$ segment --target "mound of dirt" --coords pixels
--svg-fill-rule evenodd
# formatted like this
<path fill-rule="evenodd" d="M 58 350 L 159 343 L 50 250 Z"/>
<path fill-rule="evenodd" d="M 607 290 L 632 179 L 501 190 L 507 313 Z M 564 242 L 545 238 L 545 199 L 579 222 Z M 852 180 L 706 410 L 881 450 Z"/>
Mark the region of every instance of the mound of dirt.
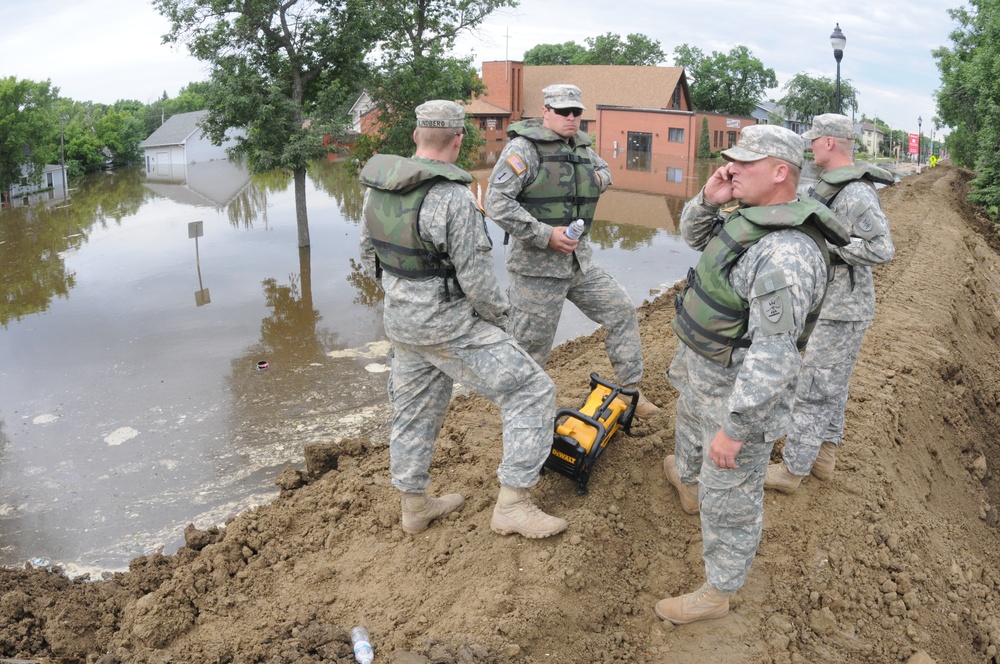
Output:
<path fill-rule="evenodd" d="M 675 393 L 663 375 L 678 343 L 671 330 L 672 292 L 639 308 L 647 370 L 644 391 L 664 408 L 661 416 L 617 437 L 597 464 L 586 496 L 578 496 L 571 480 L 547 473 L 534 493 L 542 507 L 569 520 L 567 533 L 542 541 L 496 536 L 488 530 L 502 445 L 496 408 L 476 395 L 456 398 L 437 445 L 431 490 L 462 492 L 468 499 L 462 513 L 412 538 L 399 529 L 399 493 L 389 484 L 386 440 L 353 440 L 310 451 L 309 469 L 287 469 L 278 479 L 280 498 L 231 520 L 223 530 L 187 530 L 187 545 L 175 555 L 137 558 L 126 573 L 88 583 L 43 570 L 0 571 L 0 655 L 63 662 L 307 662 L 351 662 L 348 628 L 359 622 L 369 627 L 378 662 L 608 662 L 742 663 L 1000 662 L 1000 533 L 997 529 L 1000 483 L 991 464 L 998 456 L 1000 421 L 1000 244 L 993 226 L 963 202 L 969 173 L 944 166 L 905 179 L 880 191 L 898 250 L 893 263 L 876 269 L 877 313 L 853 377 L 844 445 L 831 481 L 808 480 L 793 496 L 767 493 L 763 541 L 747 585 L 734 599 L 728 618 L 676 628 L 658 621 L 651 608 L 660 597 L 693 589 L 704 581 L 699 518 L 685 515 L 661 471 L 662 458 L 672 452 Z M 601 332 L 564 344 L 554 352 L 548 368 L 559 388 L 559 406 L 578 407 L 589 393 L 589 372 L 610 376 Z"/>

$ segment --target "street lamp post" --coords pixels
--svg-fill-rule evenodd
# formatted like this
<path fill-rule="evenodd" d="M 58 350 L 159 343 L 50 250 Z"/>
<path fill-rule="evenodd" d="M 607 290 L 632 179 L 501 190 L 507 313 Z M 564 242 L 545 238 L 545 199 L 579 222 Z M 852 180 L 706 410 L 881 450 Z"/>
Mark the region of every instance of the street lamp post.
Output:
<path fill-rule="evenodd" d="M 921 128 L 922 122 L 922 118 L 918 115 L 918 142 L 917 165 L 917 169 L 919 173 L 922 164 L 922 133 Z"/>
<path fill-rule="evenodd" d="M 843 57 L 843 50 L 846 45 L 846 38 L 839 26 L 839 21 L 830 37 L 831 44 L 834 51 L 834 56 L 837 64 L 836 77 L 836 98 L 837 102 L 836 111 L 840 115 L 842 112 L 840 71 L 840 64 Z"/>

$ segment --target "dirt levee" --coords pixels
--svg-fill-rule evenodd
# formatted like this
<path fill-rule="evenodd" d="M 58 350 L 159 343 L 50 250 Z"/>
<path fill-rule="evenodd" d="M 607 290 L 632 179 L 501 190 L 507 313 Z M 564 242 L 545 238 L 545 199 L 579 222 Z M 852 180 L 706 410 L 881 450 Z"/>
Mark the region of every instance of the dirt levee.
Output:
<path fill-rule="evenodd" d="M 640 307 L 649 396 L 663 407 L 663 415 L 615 438 L 596 466 L 586 497 L 567 478 L 547 473 L 534 493 L 540 505 L 570 522 L 567 533 L 539 542 L 489 532 L 501 446 L 498 412 L 490 403 L 476 396 L 456 398 L 440 437 L 432 473 L 433 492 L 459 491 L 468 498 L 462 513 L 412 538 L 399 529 L 399 493 L 389 484 L 386 440 L 345 441 L 315 463 L 282 473 L 280 499 L 241 515 L 219 530 L 188 530 L 187 545 L 175 555 L 135 559 L 130 572 L 97 582 L 72 581 L 44 570 L 0 572 L 0 656 L 67 662 L 352 662 L 347 631 L 356 622 L 368 626 L 379 662 L 858 662 L 905 662 L 921 651 L 938 663 L 996 662 L 1000 638 L 1000 535 L 997 529 L 1000 492 L 995 466 L 1000 426 L 1000 259 L 996 231 L 963 203 L 969 173 L 947 167 L 928 170 L 880 191 L 898 250 L 893 263 L 876 269 L 877 313 L 853 377 L 844 443 L 831 481 L 807 480 L 793 496 L 767 493 L 764 538 L 748 582 L 725 619 L 675 628 L 658 621 L 651 608 L 662 596 L 691 590 L 704 582 L 699 518 L 684 515 L 660 468 L 672 448 L 675 394 L 663 375 L 678 342 L 671 330 L 672 292 Z M 600 331 L 557 348 L 548 367 L 559 388 L 559 406 L 579 407 L 589 391 L 589 372 L 610 376 Z M 335 419 L 342 414 L 316 410 L 314 417 Z"/>

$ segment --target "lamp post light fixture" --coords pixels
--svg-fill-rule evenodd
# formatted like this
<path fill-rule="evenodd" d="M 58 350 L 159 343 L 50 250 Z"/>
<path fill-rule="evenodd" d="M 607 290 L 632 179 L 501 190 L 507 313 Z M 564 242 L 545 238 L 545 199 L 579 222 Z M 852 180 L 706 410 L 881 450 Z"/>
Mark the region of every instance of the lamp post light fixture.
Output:
<path fill-rule="evenodd" d="M 918 173 L 922 162 L 922 133 L 921 128 L 922 122 L 922 118 L 918 115 L 918 146 L 917 161 Z"/>
<path fill-rule="evenodd" d="M 835 60 L 837 64 L 836 77 L 836 98 L 837 102 L 836 111 L 840 115 L 842 112 L 840 71 L 840 64 L 843 57 L 843 51 L 846 45 L 846 38 L 839 26 L 839 21 L 830 37 L 830 41 L 833 48 Z"/>

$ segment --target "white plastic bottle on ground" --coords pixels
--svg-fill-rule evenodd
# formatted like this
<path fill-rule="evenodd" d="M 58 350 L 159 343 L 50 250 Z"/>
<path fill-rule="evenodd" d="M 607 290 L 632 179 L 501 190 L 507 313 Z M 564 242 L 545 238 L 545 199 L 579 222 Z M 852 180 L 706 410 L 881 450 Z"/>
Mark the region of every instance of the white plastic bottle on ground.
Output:
<path fill-rule="evenodd" d="M 372 648 L 367 630 L 364 626 L 354 626 L 350 632 L 355 659 L 360 664 L 372 664 L 374 657 Z"/>
<path fill-rule="evenodd" d="M 585 223 L 583 219 L 577 219 L 570 224 L 565 232 L 566 236 L 572 239 L 579 239 L 583 234 L 585 227 Z"/>

